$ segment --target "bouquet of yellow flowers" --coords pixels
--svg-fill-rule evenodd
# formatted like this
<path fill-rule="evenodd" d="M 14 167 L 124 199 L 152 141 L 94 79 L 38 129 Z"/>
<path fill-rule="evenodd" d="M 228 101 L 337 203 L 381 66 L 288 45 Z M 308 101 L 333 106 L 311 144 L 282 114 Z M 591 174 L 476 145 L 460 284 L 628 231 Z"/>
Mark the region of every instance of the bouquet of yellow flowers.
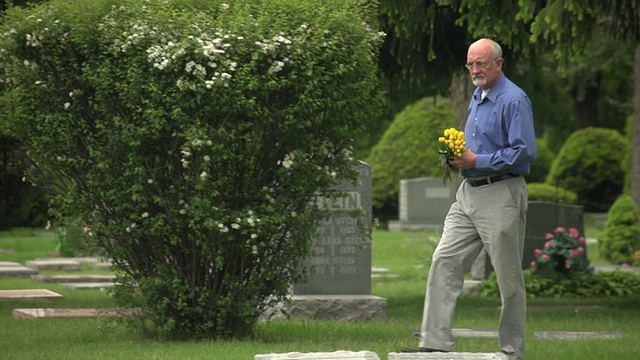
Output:
<path fill-rule="evenodd" d="M 466 141 L 464 139 L 464 132 L 453 128 L 443 130 L 443 136 L 438 139 L 440 146 L 438 150 L 439 158 L 443 166 L 446 163 L 453 157 L 461 157 L 466 145 Z M 450 171 L 445 172 L 443 179 L 443 184 L 445 184 L 452 179 L 452 171 L 456 177 L 459 173 L 460 170 L 450 165 Z"/>

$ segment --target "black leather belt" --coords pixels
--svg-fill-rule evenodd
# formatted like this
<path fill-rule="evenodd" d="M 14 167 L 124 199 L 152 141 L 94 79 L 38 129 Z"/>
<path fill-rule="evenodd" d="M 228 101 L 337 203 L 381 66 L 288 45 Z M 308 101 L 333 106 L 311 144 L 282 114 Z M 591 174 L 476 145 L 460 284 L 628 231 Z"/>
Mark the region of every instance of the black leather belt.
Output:
<path fill-rule="evenodd" d="M 518 174 L 508 173 L 504 174 L 502 174 L 488 177 L 479 179 L 466 179 L 465 181 L 470 185 L 474 187 L 482 186 L 485 185 L 500 181 L 519 176 Z"/>

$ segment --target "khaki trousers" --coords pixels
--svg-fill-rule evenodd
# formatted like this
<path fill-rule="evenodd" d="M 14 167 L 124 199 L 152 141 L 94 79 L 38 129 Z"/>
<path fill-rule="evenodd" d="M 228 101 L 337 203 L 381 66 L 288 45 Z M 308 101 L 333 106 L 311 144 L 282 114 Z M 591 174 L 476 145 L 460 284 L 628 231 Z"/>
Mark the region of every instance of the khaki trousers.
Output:
<path fill-rule="evenodd" d="M 483 186 L 473 187 L 464 181 L 457 190 L 456 200 L 452 205 L 446 217 L 442 237 L 433 255 L 427 286 L 419 346 L 453 352 L 454 341 L 451 328 L 457 299 L 462 292 L 465 270 L 469 268 L 484 246 L 496 273 L 502 302 L 499 331 L 499 345 L 502 351 L 524 359 L 525 345 L 526 297 L 524 279 L 521 265 L 523 254 L 528 193 L 524 177 L 515 177 Z"/>

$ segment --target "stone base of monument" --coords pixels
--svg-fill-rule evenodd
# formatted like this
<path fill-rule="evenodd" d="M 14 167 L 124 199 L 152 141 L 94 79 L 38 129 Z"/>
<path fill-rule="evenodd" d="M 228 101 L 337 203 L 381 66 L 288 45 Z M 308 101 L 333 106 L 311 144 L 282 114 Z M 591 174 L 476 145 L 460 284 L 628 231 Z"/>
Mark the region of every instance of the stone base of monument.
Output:
<path fill-rule="evenodd" d="M 387 300 L 381 297 L 370 295 L 292 295 L 286 303 L 281 304 L 276 308 L 267 312 L 266 318 L 271 319 L 283 319 L 287 318 L 310 319 L 329 320 L 345 322 L 368 321 L 383 321 L 387 319 Z"/>

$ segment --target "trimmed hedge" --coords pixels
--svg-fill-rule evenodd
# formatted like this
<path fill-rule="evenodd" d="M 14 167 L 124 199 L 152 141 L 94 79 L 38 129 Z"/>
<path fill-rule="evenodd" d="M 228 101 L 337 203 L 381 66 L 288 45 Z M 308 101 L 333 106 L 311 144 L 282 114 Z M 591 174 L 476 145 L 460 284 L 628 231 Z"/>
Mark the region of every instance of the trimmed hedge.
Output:
<path fill-rule="evenodd" d="M 630 150 L 630 143 L 619 132 L 609 129 L 589 127 L 575 132 L 568 138 L 553 163 L 545 183 L 571 190 L 577 194 L 579 203 L 583 205 L 586 212 L 603 212 L 607 211 L 623 190 L 625 172 L 622 165 L 624 157 Z"/>
<path fill-rule="evenodd" d="M 454 126 L 454 122 L 452 105 L 448 99 L 427 97 L 408 106 L 398 114 L 379 142 L 373 148 L 367 160 L 372 166 L 373 186 L 373 203 L 374 209 L 381 209 L 385 208 L 390 211 L 397 210 L 399 187 L 400 180 L 413 178 L 444 175 L 437 155 L 438 137 L 442 136 L 443 130 Z"/>
<path fill-rule="evenodd" d="M 615 264 L 632 263 L 634 252 L 640 249 L 640 217 L 638 209 L 633 199 L 627 195 L 623 195 L 618 198 L 609 211 L 606 224 L 603 232 L 598 235 L 598 248 L 600 256 Z"/>
<path fill-rule="evenodd" d="M 527 183 L 528 191 L 528 201 L 542 201 L 558 203 L 562 203 L 570 205 L 574 205 L 578 203 L 578 199 L 575 193 L 562 188 L 542 183 Z"/>

